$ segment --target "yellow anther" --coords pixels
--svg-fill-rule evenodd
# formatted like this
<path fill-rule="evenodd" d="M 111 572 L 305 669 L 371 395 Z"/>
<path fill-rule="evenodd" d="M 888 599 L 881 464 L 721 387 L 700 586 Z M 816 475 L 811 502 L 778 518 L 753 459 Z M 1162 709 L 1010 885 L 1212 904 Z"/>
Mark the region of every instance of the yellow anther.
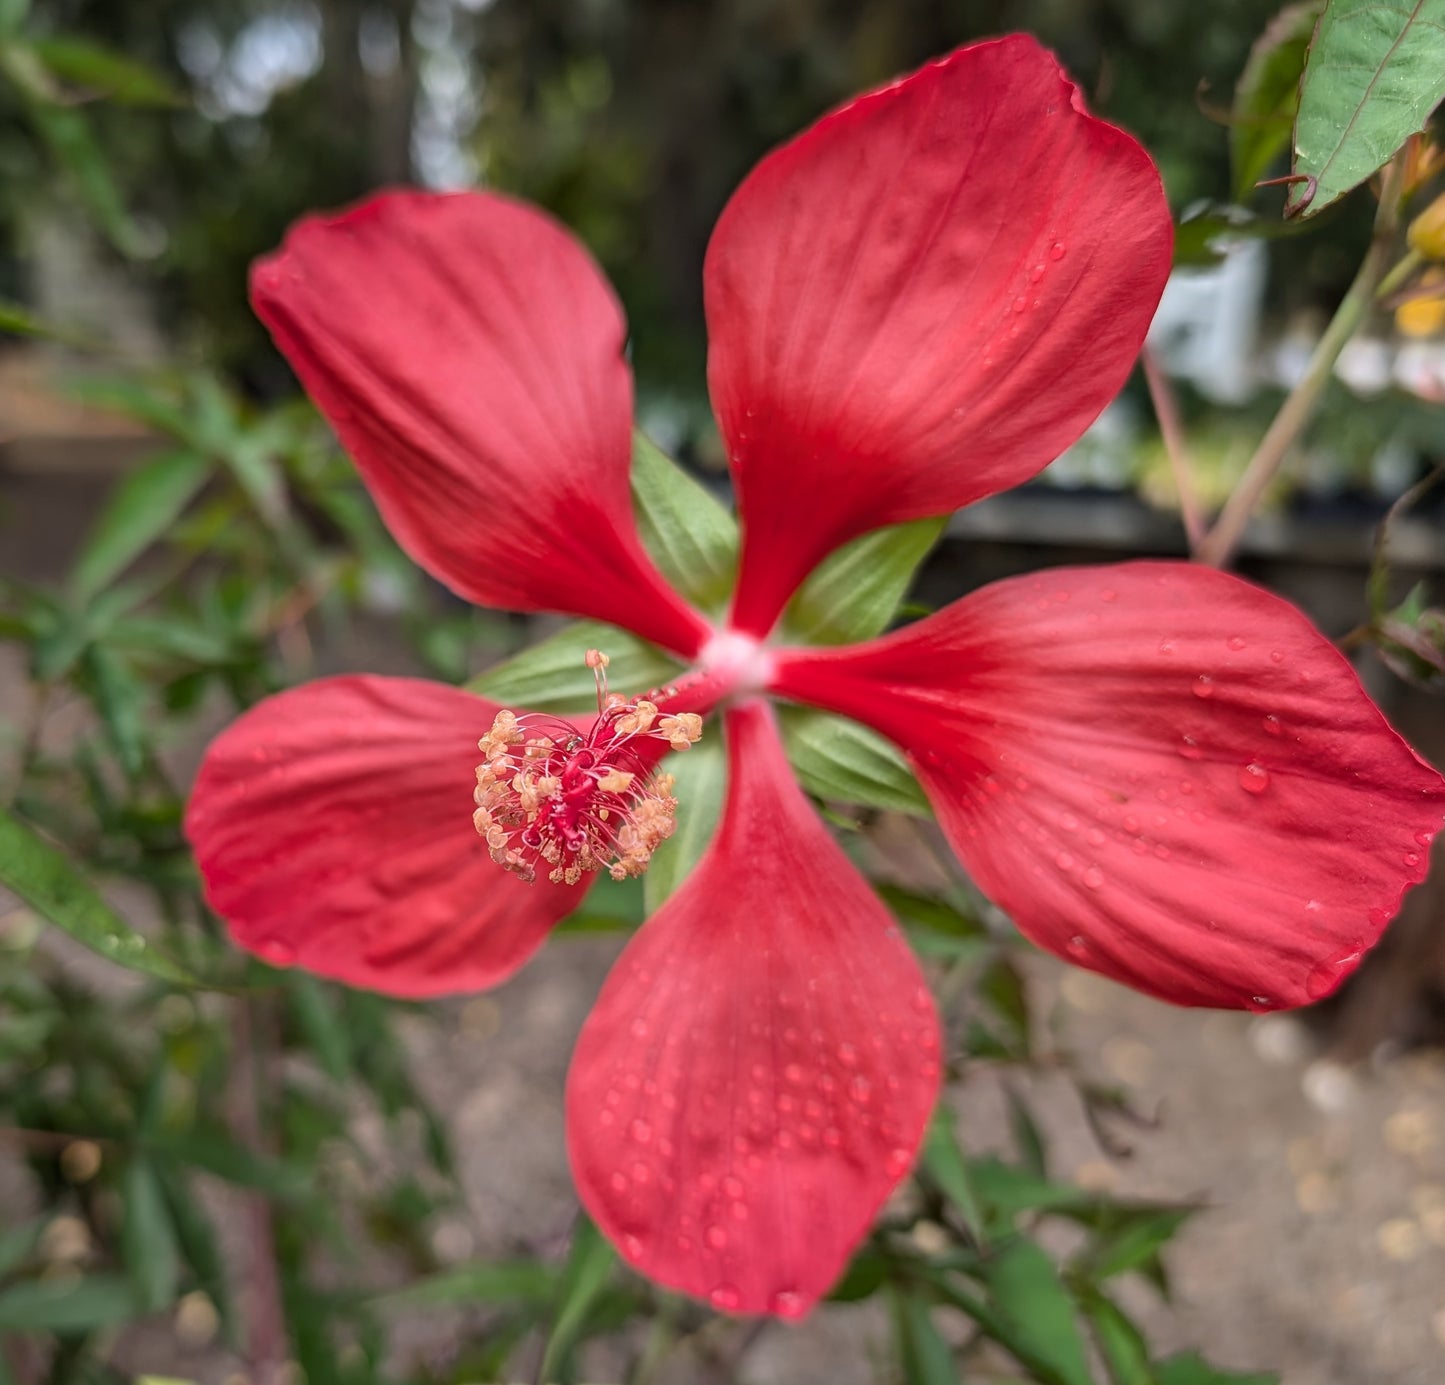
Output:
<path fill-rule="evenodd" d="M 585 656 L 585 662 L 587 667 L 594 670 L 607 668 L 610 664 L 610 658 L 603 651 L 596 649 L 587 649 Z"/>
<path fill-rule="evenodd" d="M 701 716 L 692 712 L 662 717 L 658 723 L 658 729 L 667 740 L 672 749 L 680 751 L 685 750 L 700 739 L 703 725 Z"/>
<path fill-rule="evenodd" d="M 617 718 L 614 724 L 617 731 L 624 735 L 643 735 L 650 730 L 657 715 L 658 709 L 654 703 L 644 700 L 639 700 L 632 706 L 632 710 Z"/>
<path fill-rule="evenodd" d="M 626 791 L 636 776 L 631 772 L 619 769 L 612 769 L 598 778 L 596 782 L 599 789 L 612 793 L 621 793 Z"/>

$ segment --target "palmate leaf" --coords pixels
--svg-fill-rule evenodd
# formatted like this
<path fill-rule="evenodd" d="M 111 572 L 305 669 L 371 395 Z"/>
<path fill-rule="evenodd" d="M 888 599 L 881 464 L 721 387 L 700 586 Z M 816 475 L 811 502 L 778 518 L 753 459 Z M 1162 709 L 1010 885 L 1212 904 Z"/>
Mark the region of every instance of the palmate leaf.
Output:
<path fill-rule="evenodd" d="M 1329 0 L 1316 30 L 1306 61 L 1294 138 L 1294 173 L 1315 181 L 1294 185 L 1287 203 L 1286 215 L 1316 215 L 1387 163 L 1410 135 L 1420 130 L 1445 93 L 1445 0 Z"/>

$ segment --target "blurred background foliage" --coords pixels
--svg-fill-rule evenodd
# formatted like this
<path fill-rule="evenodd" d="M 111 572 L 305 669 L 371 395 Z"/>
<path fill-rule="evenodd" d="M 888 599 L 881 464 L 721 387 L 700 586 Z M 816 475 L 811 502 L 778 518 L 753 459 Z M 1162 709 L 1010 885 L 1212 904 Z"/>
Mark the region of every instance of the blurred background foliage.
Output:
<path fill-rule="evenodd" d="M 245 304 L 246 269 L 299 216 L 398 182 L 495 186 L 547 205 L 594 250 L 628 307 L 643 413 L 696 461 L 720 461 L 706 413 L 700 268 L 710 228 L 729 193 L 760 155 L 839 101 L 979 35 L 1028 28 L 1058 52 L 1098 112 L 1138 133 L 1161 166 L 1174 211 L 1229 203 L 1235 185 L 1222 111 L 1276 0 L 1221 0 L 1206 11 L 1149 0 L 724 0 L 0 0 L 0 328 L 0 366 L 38 358 L 57 370 L 67 404 L 101 409 L 128 458 L 110 492 L 63 460 L 59 490 L 7 474 L 0 635 L 23 671 L 0 743 L 0 868 L 28 861 L 26 906 L 0 916 L 0 1381 L 101 1382 L 177 1369 L 260 1384 L 386 1381 L 744 1379 L 757 1328 L 716 1318 L 622 1273 L 602 1238 L 564 1207 L 489 1259 L 454 1253 L 433 1233 L 463 1210 L 445 1125 L 417 1089 L 414 1028 L 425 1012 L 465 1026 L 482 1013 L 391 1004 L 241 958 L 203 902 L 181 832 L 185 783 L 205 734 L 265 694 L 337 665 L 405 668 L 460 682 L 525 635 L 512 620 L 462 609 L 407 564 Z M 1169 1286 L 1160 1252 L 1193 1207 L 1116 1198 L 1061 1183 L 1023 1091 L 1040 1065 L 1064 1077 L 1106 1152 L 1138 1118 L 1123 1093 L 1086 1078 L 1032 1008 L 1016 939 L 963 880 L 925 891 L 892 887 L 885 897 L 928 963 L 949 1020 L 950 1079 L 986 1068 L 1006 1075 L 1010 1157 L 979 1158 L 961 1148 L 945 1109 L 921 1162 L 834 1297 L 876 1300 L 892 1346 L 877 1379 L 936 1385 L 967 1369 L 1059 1385 L 1189 1385 L 1272 1380 L 1217 1372 L 1191 1354 L 1160 1360 L 1124 1307 Z M 1266 305 L 1277 332 L 1332 309 L 1359 264 L 1373 210 L 1362 194 L 1271 249 Z M 1394 392 L 1365 406 L 1340 388 L 1326 398 L 1324 474 L 1367 475 L 1392 437 L 1409 444 L 1395 494 L 1445 449 L 1438 408 Z M 1225 496 L 1279 395 L 1223 409 L 1183 388 L 1203 490 Z M 1435 676 L 1419 597 L 1394 611 L 1383 565 L 1370 596 L 1396 667 L 1424 682 Z M 640 892 L 599 888 L 577 934 L 635 925 Z M 1172 499 L 1152 431 L 1134 458 L 1146 494 Z M 1277 227 L 1283 191 L 1246 194 Z M 398 1347 L 397 1326 L 421 1321 L 425 1349 Z M 1109 450 L 1107 431 L 1073 459 L 1074 476 L 1091 477 L 1089 446 Z M 0 417 L 6 448 L 22 429 Z"/>

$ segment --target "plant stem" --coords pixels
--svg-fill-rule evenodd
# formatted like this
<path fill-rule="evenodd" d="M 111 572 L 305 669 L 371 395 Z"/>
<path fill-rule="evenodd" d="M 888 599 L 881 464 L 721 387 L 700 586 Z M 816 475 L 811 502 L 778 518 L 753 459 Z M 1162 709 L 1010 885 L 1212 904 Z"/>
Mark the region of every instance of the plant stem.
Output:
<path fill-rule="evenodd" d="M 1167 379 L 1147 343 L 1142 350 L 1140 360 L 1174 478 L 1182 520 L 1191 551 L 1197 549 L 1204 536 L 1204 522 L 1193 481 L 1191 464 L 1184 438 L 1175 397 Z"/>
<path fill-rule="evenodd" d="M 1218 568 L 1228 565 L 1252 513 L 1309 420 L 1329 380 L 1342 349 L 1360 327 L 1375 302 L 1378 291 L 1393 276 L 1388 273 L 1404 175 L 1404 162 L 1398 159 L 1386 167 L 1372 240 L 1355 278 L 1312 355 L 1303 376 L 1287 396 L 1216 521 L 1193 550 L 1195 560 Z"/>

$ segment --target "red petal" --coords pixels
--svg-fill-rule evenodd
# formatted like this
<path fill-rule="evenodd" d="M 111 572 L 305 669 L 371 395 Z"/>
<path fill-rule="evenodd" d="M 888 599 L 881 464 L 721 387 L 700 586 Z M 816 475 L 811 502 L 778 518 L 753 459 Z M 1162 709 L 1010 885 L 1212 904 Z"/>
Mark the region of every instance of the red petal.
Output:
<path fill-rule="evenodd" d="M 612 292 L 587 254 L 563 229 L 538 211 L 493 194 L 393 192 L 330 219 L 309 218 L 295 225 L 280 252 L 254 266 L 251 288 L 254 307 L 355 460 L 392 533 L 415 560 L 461 596 L 487 606 L 565 611 L 612 621 L 691 657 L 706 633 L 706 625 L 668 586 L 639 545 L 629 493 L 632 382 L 622 354 L 626 326 Z"/>
<path fill-rule="evenodd" d="M 482 989 L 511 976 L 541 944 L 553 924 L 582 901 L 583 888 L 523 883 L 493 864 L 471 821 L 478 737 L 489 728 L 497 706 L 458 689 L 415 679 L 351 676 L 322 680 L 266 699 L 223 732 L 208 749 L 187 810 L 186 831 L 196 853 L 211 906 L 228 921 L 234 941 L 275 965 L 296 965 L 318 974 L 395 996 L 423 997 Z"/>
<path fill-rule="evenodd" d="M 1292 606 L 1233 577 L 1182 563 L 1134 563 L 1121 566 L 1058 570 L 997 583 L 886 639 L 836 652 L 779 652 L 778 691 L 854 716 L 890 736 L 908 753 L 951 841 L 980 887 L 1031 939 L 1064 958 L 1176 1003 L 1266 1009 L 1305 1004 L 1330 992 L 1376 941 L 1409 886 L 1424 878 L 1430 841 L 1445 815 L 1445 782 L 1391 730 L 1345 660 Z"/>
<path fill-rule="evenodd" d="M 570 1156 L 581 1198 L 600 1226 L 643 1274 L 730 1311 L 800 1317 L 828 1290 L 916 1154 L 938 1087 L 938 1022 L 919 968 L 890 917 L 821 823 L 791 777 L 768 708 L 756 700 L 728 713 L 730 792 L 717 839 L 689 880 L 631 941 L 610 976 L 579 1040 L 567 1087 Z"/>
<path fill-rule="evenodd" d="M 893 85 L 846 105 L 764 160 L 736 192 L 713 233 L 705 270 L 710 386 L 736 478 L 744 521 L 744 557 L 733 622 L 743 631 L 764 635 L 801 577 L 831 548 L 874 527 L 953 509 L 1026 480 L 1073 442 L 1121 387 L 1140 347 L 1169 269 L 1173 231 L 1157 172 L 1134 139 L 1088 114 L 1054 58 L 1029 37 L 1018 35 L 965 48 Z"/>

